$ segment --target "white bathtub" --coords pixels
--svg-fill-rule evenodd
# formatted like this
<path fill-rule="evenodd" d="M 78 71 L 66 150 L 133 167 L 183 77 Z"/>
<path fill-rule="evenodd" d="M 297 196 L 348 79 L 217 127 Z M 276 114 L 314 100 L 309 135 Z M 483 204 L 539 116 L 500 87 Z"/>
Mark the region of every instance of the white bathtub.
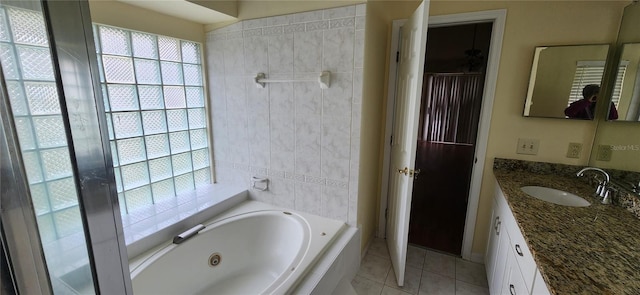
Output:
<path fill-rule="evenodd" d="M 284 294 L 292 291 L 331 242 L 346 226 L 343 222 L 278 208 L 270 205 L 254 201 L 248 201 L 205 223 L 206 228 L 197 235 L 178 245 L 167 243 L 136 258 L 130 263 L 134 294 Z M 215 254 L 220 254 L 220 263 L 216 266 L 210 266 L 210 258 Z"/>

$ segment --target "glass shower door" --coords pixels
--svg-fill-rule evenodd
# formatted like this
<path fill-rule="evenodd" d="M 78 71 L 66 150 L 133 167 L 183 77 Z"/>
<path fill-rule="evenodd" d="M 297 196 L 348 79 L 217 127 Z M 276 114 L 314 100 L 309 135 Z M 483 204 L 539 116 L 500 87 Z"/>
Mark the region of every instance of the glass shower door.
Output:
<path fill-rule="evenodd" d="M 96 65 L 90 62 L 96 56 L 92 54 L 91 24 L 88 20 L 89 35 L 84 31 L 88 18 L 88 6 L 86 1 L 17 1 L 0 1 L 0 63 L 2 67 L 2 107 L 1 114 L 7 151 L 15 150 L 12 163 L 15 175 L 26 175 L 21 184 L 19 176 L 14 183 L 3 177 L 2 204 L 2 224 L 14 275 L 18 287 L 30 278 L 19 270 L 32 255 L 38 260 L 38 250 L 43 253 L 48 281 L 39 279 L 38 284 L 50 286 L 54 294 L 93 294 L 98 293 L 121 294 L 130 293 L 130 283 L 117 201 L 113 192 L 113 170 L 109 168 L 110 151 L 103 147 L 100 114 L 101 97 L 94 92 L 96 78 L 92 77 Z M 33 250 L 26 256 L 13 241 L 27 234 Z M 19 228 L 29 228 L 30 221 L 37 225 L 37 233 L 21 233 Z M 10 213 L 11 207 L 21 210 L 20 219 Z M 8 193 L 7 186 L 25 187 Z M 0 162 L 4 171 L 8 161 Z"/>

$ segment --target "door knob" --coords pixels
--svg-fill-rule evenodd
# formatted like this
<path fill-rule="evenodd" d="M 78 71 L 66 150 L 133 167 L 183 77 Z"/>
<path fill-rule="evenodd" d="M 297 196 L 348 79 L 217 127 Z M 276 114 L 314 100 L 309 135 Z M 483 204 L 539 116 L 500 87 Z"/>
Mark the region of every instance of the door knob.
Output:
<path fill-rule="evenodd" d="M 420 169 L 414 170 L 407 168 L 409 167 L 405 167 L 402 169 L 398 169 L 398 173 L 403 174 L 406 176 L 413 177 L 417 177 L 420 172 L 421 172 Z"/>

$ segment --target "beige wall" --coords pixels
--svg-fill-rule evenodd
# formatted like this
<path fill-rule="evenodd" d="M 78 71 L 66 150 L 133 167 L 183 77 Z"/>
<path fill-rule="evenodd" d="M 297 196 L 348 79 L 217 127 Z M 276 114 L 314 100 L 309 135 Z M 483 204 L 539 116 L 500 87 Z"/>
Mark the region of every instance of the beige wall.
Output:
<path fill-rule="evenodd" d="M 330 1 L 309 0 L 281 1 L 254 1 L 256 0 L 244 1 L 240 0 L 238 3 L 238 18 L 244 20 L 270 16 L 281 15 L 328 8 L 358 4 L 368 2 L 365 0 L 352 0 Z"/>
<path fill-rule="evenodd" d="M 564 110 L 567 106 L 569 99 L 578 60 L 579 61 L 606 61 L 609 46 L 605 45 L 592 45 L 590 46 L 566 46 L 548 47 L 541 51 L 538 64 L 534 89 L 532 97 L 533 104 L 531 106 L 529 116 L 565 118 Z"/>
<path fill-rule="evenodd" d="M 205 36 L 204 31 L 204 26 L 200 24 L 147 10 L 134 6 L 112 0 L 90 0 L 89 3 L 91 14 L 92 22 L 108 25 L 140 31 L 173 37 L 197 42 L 204 43 Z"/>
<path fill-rule="evenodd" d="M 484 253 L 487 236 L 491 203 L 494 187 L 492 170 L 493 158 L 499 157 L 580 165 L 587 164 L 596 126 L 596 122 L 553 119 L 525 118 L 521 116 L 523 107 L 533 55 L 533 50 L 536 46 L 553 45 L 614 43 L 616 37 L 622 9 L 629 2 L 566 2 L 532 1 L 522 2 L 464 1 L 442 2 L 432 2 L 431 15 L 439 15 L 464 12 L 507 8 L 507 18 L 490 130 L 488 147 L 481 192 L 472 252 L 477 253 Z M 535 138 L 540 140 L 539 154 L 535 156 L 521 155 L 515 153 L 518 138 Z M 570 159 L 565 157 L 569 142 L 584 143 L 582 155 L 579 159 Z"/>
<path fill-rule="evenodd" d="M 488 146 L 472 252 L 484 254 L 494 185 L 492 167 L 494 158 L 499 157 L 580 165 L 587 164 L 597 123 L 593 122 L 554 119 L 524 118 L 522 113 L 535 46 L 556 45 L 614 43 L 622 10 L 628 2 L 561 2 L 445 1 L 431 2 L 430 15 L 441 15 L 497 9 L 507 9 L 507 18 L 490 130 Z M 368 20 L 382 21 L 387 28 L 386 36 L 375 31 L 367 33 L 365 55 L 365 90 L 363 109 L 363 138 L 361 142 L 361 161 L 365 162 L 377 153 L 379 157 L 379 165 L 361 166 L 361 170 L 378 168 L 378 181 L 368 173 L 362 173 L 358 211 L 358 221 L 362 229 L 364 246 L 377 225 L 377 216 L 379 209 L 379 199 L 382 138 L 384 131 L 383 126 L 377 122 L 384 122 L 388 74 L 388 62 L 392 20 L 408 18 L 419 3 L 410 2 L 370 1 L 368 5 Z M 521 155 L 515 153 L 518 138 L 536 138 L 540 140 L 539 154 L 535 156 Z M 583 143 L 583 153 L 579 159 L 570 159 L 565 157 L 569 142 Z M 380 77 L 368 69 L 378 68 L 381 62 L 385 62 L 384 92 L 368 88 L 378 86 Z M 379 46 L 385 38 L 387 50 L 384 61 L 379 60 L 378 53 L 369 52 L 371 46 Z M 380 128 L 377 136 L 372 133 L 365 139 L 369 132 L 365 128 Z M 374 184 L 378 192 L 373 194 Z M 379 145 L 374 145 L 376 138 Z"/>
<path fill-rule="evenodd" d="M 221 13 L 234 17 L 238 17 L 238 1 L 234 0 L 226 1 L 217 0 L 219 1 L 196 0 L 190 0 L 187 2 L 191 2 L 202 6 Z"/>

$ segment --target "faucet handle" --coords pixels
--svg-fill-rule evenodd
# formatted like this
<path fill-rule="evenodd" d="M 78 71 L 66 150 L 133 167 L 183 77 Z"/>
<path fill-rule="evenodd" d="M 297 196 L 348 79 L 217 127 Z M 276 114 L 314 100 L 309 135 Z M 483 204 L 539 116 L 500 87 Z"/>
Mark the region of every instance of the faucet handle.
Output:
<path fill-rule="evenodd" d="M 610 204 L 611 202 L 611 191 L 606 189 L 602 200 L 601 201 L 602 204 Z"/>
<path fill-rule="evenodd" d="M 600 197 L 604 197 L 604 195 L 606 191 L 606 186 L 603 182 L 599 182 L 599 183 L 596 189 L 595 194 L 595 195 Z"/>
<path fill-rule="evenodd" d="M 604 196 L 601 202 L 603 204 L 610 204 L 612 203 L 612 199 L 615 193 L 619 192 L 618 191 L 616 188 L 610 187 L 608 188 L 606 188 L 605 191 Z"/>

